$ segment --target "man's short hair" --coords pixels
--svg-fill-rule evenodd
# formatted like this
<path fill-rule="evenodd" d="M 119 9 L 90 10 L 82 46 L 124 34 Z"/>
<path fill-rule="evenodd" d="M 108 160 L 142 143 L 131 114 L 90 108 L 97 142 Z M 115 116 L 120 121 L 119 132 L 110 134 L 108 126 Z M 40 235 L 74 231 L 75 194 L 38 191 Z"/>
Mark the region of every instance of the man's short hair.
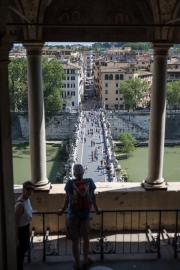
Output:
<path fill-rule="evenodd" d="M 82 165 L 80 164 L 75 164 L 73 168 L 73 171 L 74 175 L 80 175 L 84 174 L 84 169 Z"/>

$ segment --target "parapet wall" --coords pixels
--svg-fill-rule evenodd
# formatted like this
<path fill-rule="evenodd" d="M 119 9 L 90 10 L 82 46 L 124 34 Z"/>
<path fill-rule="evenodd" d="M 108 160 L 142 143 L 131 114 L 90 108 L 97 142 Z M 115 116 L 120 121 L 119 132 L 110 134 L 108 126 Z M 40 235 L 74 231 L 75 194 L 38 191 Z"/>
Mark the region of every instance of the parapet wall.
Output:
<path fill-rule="evenodd" d="M 99 182 L 95 184 L 97 185 L 96 193 L 97 203 L 100 208 L 104 210 L 129 210 L 174 209 L 180 208 L 180 183 L 168 183 L 168 190 L 159 190 L 147 191 L 142 188 L 139 183 L 125 183 L 107 182 L 101 183 Z M 133 213 L 132 217 L 129 212 L 125 216 L 121 213 L 116 214 L 114 213 L 105 213 L 104 218 L 104 228 L 108 231 L 117 230 L 115 229 L 121 230 L 123 225 L 125 229 L 142 230 L 149 226 L 153 229 L 158 229 L 159 219 L 159 213 Z M 34 210 L 37 210 L 41 212 L 55 212 L 62 207 L 65 195 L 64 188 L 64 184 L 54 184 L 49 193 L 40 192 L 36 193 L 32 196 L 31 201 Z M 47 215 L 45 219 L 45 229 L 50 228 L 51 233 L 60 230 L 65 231 L 65 215 L 59 218 L 59 226 L 58 223 L 58 217 L 55 215 Z M 162 226 L 164 225 L 169 230 L 175 230 L 175 213 L 172 214 L 168 213 L 162 213 Z M 33 220 L 31 223 L 31 228 L 35 228 L 36 232 L 42 233 L 42 215 L 34 215 Z M 93 214 L 92 223 L 92 229 L 99 229 L 100 225 L 101 217 Z M 15 201 L 21 193 L 21 187 L 15 187 Z M 180 223 L 180 216 L 179 218 L 179 225 Z"/>

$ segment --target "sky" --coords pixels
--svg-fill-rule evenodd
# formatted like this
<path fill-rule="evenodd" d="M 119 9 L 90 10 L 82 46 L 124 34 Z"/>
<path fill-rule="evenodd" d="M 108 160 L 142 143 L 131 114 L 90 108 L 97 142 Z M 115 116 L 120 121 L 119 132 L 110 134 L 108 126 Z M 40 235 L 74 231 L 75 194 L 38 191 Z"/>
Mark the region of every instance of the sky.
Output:
<path fill-rule="evenodd" d="M 81 44 L 85 46 L 88 45 L 89 46 L 93 44 L 94 43 L 96 42 L 46 42 L 46 44 L 51 45 L 55 45 L 53 46 L 60 45 L 68 45 Z"/>
<path fill-rule="evenodd" d="M 96 42 L 47 42 L 44 44 L 50 45 L 48 46 L 52 46 L 65 45 L 63 46 L 68 45 L 81 44 L 85 46 L 90 46 L 94 43 Z M 21 46 L 23 44 L 19 43 L 16 43 L 13 45 L 17 46 Z"/>

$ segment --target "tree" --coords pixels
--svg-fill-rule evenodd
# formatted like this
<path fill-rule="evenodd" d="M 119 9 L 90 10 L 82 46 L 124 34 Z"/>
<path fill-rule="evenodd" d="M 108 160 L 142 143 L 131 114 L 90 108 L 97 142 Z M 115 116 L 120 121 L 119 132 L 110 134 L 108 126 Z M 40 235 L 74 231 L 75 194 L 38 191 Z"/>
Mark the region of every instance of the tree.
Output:
<path fill-rule="evenodd" d="M 118 138 L 121 142 L 122 144 L 119 149 L 121 151 L 119 152 L 125 153 L 129 155 L 133 153 L 136 149 L 135 147 L 136 139 L 129 133 L 122 132 L 118 137 Z"/>
<path fill-rule="evenodd" d="M 118 90 L 120 94 L 123 94 L 123 98 L 126 106 L 126 110 L 127 109 L 133 108 L 132 109 L 136 108 L 141 101 L 145 96 L 146 93 L 149 89 L 149 84 L 145 81 L 141 81 L 141 79 L 137 77 L 133 78 L 135 79 L 132 78 L 128 81 L 121 84 Z"/>
<path fill-rule="evenodd" d="M 54 59 L 50 60 L 49 62 L 44 58 L 42 58 L 42 64 L 43 82 L 44 98 L 45 112 L 46 120 L 47 120 L 57 113 L 62 107 L 62 100 L 61 96 L 63 92 L 62 87 L 63 80 L 65 75 L 63 68 L 61 64 L 58 60 Z"/>
<path fill-rule="evenodd" d="M 9 65 L 9 80 L 10 100 L 10 107 L 11 111 L 23 111 L 27 112 L 28 110 L 28 105 L 27 86 L 27 61 L 26 59 L 22 57 L 23 58 L 18 58 L 11 61 Z"/>
<path fill-rule="evenodd" d="M 150 44 L 148 43 L 140 43 L 134 42 L 136 43 L 128 43 L 124 44 L 122 48 L 124 49 L 126 47 L 131 47 L 131 49 L 136 51 L 139 50 L 144 51 L 148 51 L 149 48 L 150 50 Z"/>
<path fill-rule="evenodd" d="M 166 90 L 167 88 L 167 104 L 174 107 L 174 109 L 177 109 L 180 105 L 180 82 L 178 81 L 175 81 L 167 83 Z"/>
<path fill-rule="evenodd" d="M 62 107 L 62 100 L 61 95 L 63 91 L 62 88 L 63 79 L 64 75 L 64 71 L 62 66 L 58 60 L 54 59 L 48 62 L 45 58 L 42 58 L 43 87 L 44 95 L 45 112 L 46 120 L 47 120 L 58 112 Z M 10 107 L 11 111 L 16 112 L 20 111 L 27 112 L 28 110 L 28 94 L 27 71 L 27 60 L 24 58 L 16 58 L 18 59 L 13 59 L 9 65 L 9 79 L 10 101 Z"/>

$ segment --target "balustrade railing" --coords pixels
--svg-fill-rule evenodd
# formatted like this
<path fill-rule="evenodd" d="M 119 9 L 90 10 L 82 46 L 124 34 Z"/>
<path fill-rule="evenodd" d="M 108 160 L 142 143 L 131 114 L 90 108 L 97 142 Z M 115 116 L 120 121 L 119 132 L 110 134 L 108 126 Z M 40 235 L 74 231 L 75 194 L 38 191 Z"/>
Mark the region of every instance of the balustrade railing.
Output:
<path fill-rule="evenodd" d="M 180 237 L 179 233 L 180 227 L 180 222 L 179 209 L 170 210 L 166 210 L 110 210 L 102 211 L 102 215 L 98 216 L 94 219 L 95 212 L 92 210 L 92 229 L 89 237 L 90 239 L 90 245 L 89 254 L 99 254 L 102 260 L 106 254 L 132 254 L 155 253 L 159 259 L 161 256 L 161 242 L 171 245 L 174 251 L 174 257 L 177 258 L 177 255 L 180 251 Z M 61 223 L 63 223 L 66 217 L 67 212 L 62 216 L 57 216 L 57 212 L 38 212 L 33 214 L 38 216 L 38 223 L 41 219 L 43 235 L 38 234 L 36 235 L 36 228 L 32 228 L 31 239 L 31 247 L 35 249 L 38 244 L 42 249 L 42 258 L 44 262 L 47 256 L 63 256 L 72 255 L 71 248 L 71 240 L 66 239 L 65 228 L 62 228 Z M 52 230 L 48 225 L 49 221 L 52 220 L 56 225 L 56 230 Z M 29 250 L 28 262 L 31 260 L 31 254 Z M 35 242 L 34 239 L 35 235 L 39 240 Z M 81 240 L 80 241 L 81 254 L 82 253 Z M 99 221 L 97 223 L 97 217 Z"/>

